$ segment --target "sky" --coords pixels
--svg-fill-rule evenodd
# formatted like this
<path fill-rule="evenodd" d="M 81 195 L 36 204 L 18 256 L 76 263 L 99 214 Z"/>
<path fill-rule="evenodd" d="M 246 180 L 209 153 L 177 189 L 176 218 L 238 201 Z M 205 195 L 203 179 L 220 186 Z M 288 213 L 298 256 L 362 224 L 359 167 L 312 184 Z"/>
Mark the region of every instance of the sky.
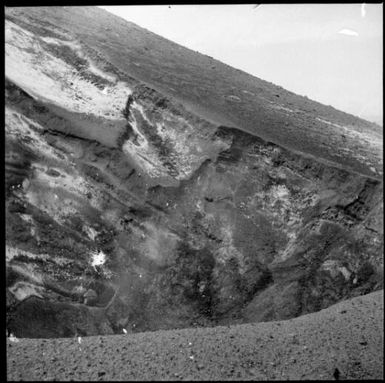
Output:
<path fill-rule="evenodd" d="M 383 29 L 382 4 L 364 4 L 262 4 L 256 7 L 250 4 L 234 5 L 186 5 L 134 6 L 100 6 L 104 9 L 153 32 L 191 49 L 213 57 L 227 64 L 299 94 L 371 121 L 383 124 Z"/>

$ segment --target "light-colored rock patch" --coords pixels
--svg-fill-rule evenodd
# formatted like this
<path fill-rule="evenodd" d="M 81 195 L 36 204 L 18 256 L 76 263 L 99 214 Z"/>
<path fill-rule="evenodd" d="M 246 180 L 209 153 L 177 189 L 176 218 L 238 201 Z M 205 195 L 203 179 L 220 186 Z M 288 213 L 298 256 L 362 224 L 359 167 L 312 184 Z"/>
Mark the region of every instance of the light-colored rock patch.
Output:
<path fill-rule="evenodd" d="M 122 120 L 121 112 L 124 108 L 128 96 L 132 91 L 125 82 L 116 82 L 101 90 L 96 85 L 82 77 L 75 68 L 64 61 L 54 56 L 43 48 L 40 38 L 7 20 L 5 30 L 6 49 L 5 66 L 6 77 L 38 99 L 57 105 L 71 111 L 89 114 L 111 120 Z M 51 44 L 68 46 L 80 57 L 84 57 L 80 45 L 73 42 L 49 38 Z M 92 62 L 88 69 L 98 75 L 105 78 L 116 81 L 112 76 L 98 69 Z"/>
<path fill-rule="evenodd" d="M 41 298 L 43 298 L 42 294 L 44 290 L 40 287 L 27 282 L 21 282 L 21 281 L 16 283 L 16 284 L 9 288 L 9 291 L 14 295 L 17 300 L 21 301 L 31 296 L 35 296 Z"/>

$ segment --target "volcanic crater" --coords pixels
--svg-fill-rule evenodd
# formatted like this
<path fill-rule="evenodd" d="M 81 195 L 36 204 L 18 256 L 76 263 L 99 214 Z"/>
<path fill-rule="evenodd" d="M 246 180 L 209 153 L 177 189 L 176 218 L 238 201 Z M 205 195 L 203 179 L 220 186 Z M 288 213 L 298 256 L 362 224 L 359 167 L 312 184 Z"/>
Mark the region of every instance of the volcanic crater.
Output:
<path fill-rule="evenodd" d="M 285 320 L 322 310 L 336 303 L 383 288 L 383 221 L 382 132 L 379 126 L 299 96 L 168 41 L 94 7 L 6 8 L 5 158 L 6 214 L 7 330 L 19 338 L 54 338 L 128 333 Z"/>

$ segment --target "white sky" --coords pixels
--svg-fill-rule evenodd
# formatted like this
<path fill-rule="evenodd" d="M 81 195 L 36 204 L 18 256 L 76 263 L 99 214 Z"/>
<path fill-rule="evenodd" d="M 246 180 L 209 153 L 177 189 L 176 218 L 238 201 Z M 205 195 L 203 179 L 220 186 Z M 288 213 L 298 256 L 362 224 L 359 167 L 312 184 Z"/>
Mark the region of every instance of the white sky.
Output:
<path fill-rule="evenodd" d="M 383 63 L 382 4 L 263 4 L 256 8 L 252 5 L 225 5 L 117 6 L 103 6 L 102 8 L 151 31 L 189 48 L 211 56 L 225 63 L 283 87 L 294 92 L 369 120 L 382 124 L 383 114 L 382 105 Z"/>

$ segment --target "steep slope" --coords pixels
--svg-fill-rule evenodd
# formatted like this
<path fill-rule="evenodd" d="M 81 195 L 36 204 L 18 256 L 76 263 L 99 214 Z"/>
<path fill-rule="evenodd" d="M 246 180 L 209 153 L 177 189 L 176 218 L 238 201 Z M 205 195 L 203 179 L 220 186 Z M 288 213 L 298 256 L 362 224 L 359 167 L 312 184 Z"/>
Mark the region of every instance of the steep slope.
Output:
<path fill-rule="evenodd" d="M 7 368 L 7 379 L 11 381 L 20 380 L 120 380 L 233 380 L 333 380 L 336 368 L 340 373 L 340 379 L 383 379 L 383 324 L 383 290 L 340 303 L 322 311 L 286 321 L 240 325 L 239 326 L 162 331 L 104 337 L 82 338 L 80 345 L 76 339 L 22 339 L 17 343 L 7 342 L 8 363 Z"/>
<path fill-rule="evenodd" d="M 370 292 L 383 287 L 383 230 L 382 137 L 375 125 L 284 91 L 262 81 L 216 62 L 219 77 L 205 78 L 207 59 L 184 48 L 173 54 L 176 45 L 97 9 L 84 7 L 6 9 L 6 159 L 7 329 L 20 337 L 58 337 L 121 333 L 123 328 L 129 332 L 286 319 L 322 309 L 340 300 Z M 260 86 L 259 97 L 242 99 L 237 92 L 245 90 L 247 80 L 253 92 Z M 199 69 L 211 96 L 206 96 L 197 78 Z M 165 88 L 177 80 L 173 94 Z M 158 79 L 154 74 L 155 68 L 161 72 Z"/>
<path fill-rule="evenodd" d="M 192 51 L 95 7 L 34 7 L 7 9 L 7 17 L 30 30 L 46 37 L 74 38 L 85 48 L 89 48 L 91 57 L 103 57 L 120 72 L 124 78 L 127 74 L 168 96 L 183 102 L 188 109 L 215 123 L 236 127 L 292 149 L 309 153 L 319 158 L 324 158 L 365 173 L 376 175 L 382 174 L 382 130 L 379 126 L 300 96 L 226 65 L 210 57 Z"/>

